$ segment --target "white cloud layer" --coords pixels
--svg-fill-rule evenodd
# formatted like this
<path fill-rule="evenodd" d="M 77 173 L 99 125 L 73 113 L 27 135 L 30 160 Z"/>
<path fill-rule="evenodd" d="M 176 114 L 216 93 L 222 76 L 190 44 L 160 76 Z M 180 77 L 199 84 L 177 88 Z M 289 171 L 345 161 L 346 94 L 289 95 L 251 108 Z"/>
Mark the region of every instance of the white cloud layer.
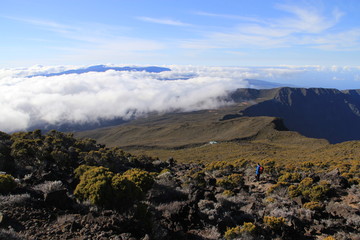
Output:
<path fill-rule="evenodd" d="M 158 73 L 117 71 L 111 70 L 104 72 L 91 72 L 80 74 L 71 74 L 47 77 L 43 76 L 27 77 L 34 75 L 59 72 L 80 67 L 70 66 L 47 67 L 35 66 L 27 69 L 0 69 L 0 131 L 10 132 L 24 129 L 41 124 L 78 123 L 96 122 L 100 119 L 129 118 L 134 114 L 138 116 L 154 111 L 161 112 L 167 112 L 175 110 L 186 111 L 215 108 L 228 103 L 219 101 L 218 97 L 224 96 L 230 91 L 243 87 L 252 87 L 243 79 L 255 79 L 306 86 L 312 86 L 311 82 L 316 79 L 319 84 L 323 78 L 323 84 L 342 83 L 347 81 L 359 82 L 360 68 L 334 67 L 330 68 L 316 67 L 276 67 L 270 68 L 220 67 L 168 66 L 172 71 Z"/>

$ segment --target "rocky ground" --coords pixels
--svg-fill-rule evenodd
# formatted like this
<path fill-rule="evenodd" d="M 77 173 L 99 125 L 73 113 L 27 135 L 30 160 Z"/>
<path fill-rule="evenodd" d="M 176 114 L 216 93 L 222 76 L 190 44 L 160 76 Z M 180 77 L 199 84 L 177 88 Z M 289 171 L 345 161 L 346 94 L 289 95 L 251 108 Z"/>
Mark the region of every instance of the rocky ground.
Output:
<path fill-rule="evenodd" d="M 206 164 L 181 164 L 171 159 L 164 161 L 144 156 L 136 157 L 117 148 L 106 148 L 97 144 L 91 140 L 77 140 L 68 135 L 57 132 L 50 132 L 45 136 L 35 132 L 10 135 L 0 133 L 0 170 L 5 171 L 0 173 L 0 239 L 118 239 L 153 240 L 180 239 L 209 240 L 214 239 L 302 239 L 312 240 L 319 239 L 356 240 L 360 239 L 360 190 L 357 181 L 348 181 L 338 168 L 309 162 L 287 166 L 276 165 L 274 161 L 264 162 L 265 170 L 259 181 L 255 181 L 255 163 L 247 160 L 213 162 Z M 135 198 L 135 192 L 140 190 L 136 184 L 145 187 L 143 179 L 147 179 L 148 186 Z M 347 167 L 353 170 L 347 174 L 354 174 L 359 167 L 359 163 Z M 131 175 L 124 175 L 130 170 L 136 168 L 140 170 Z M 111 178 L 110 185 L 106 185 L 106 174 Z M 97 174 L 90 178 L 88 173 Z M 119 195 L 123 191 L 127 194 Z M 85 187 L 79 188 L 82 183 Z"/>
<path fill-rule="evenodd" d="M 343 179 L 336 170 L 326 175 L 311 177 L 331 181 L 331 193 L 321 202 L 322 207 L 318 209 L 310 209 L 304 208 L 304 198 L 300 197 L 292 198 L 288 197 L 286 188 L 280 188 L 271 193 L 268 192 L 276 183 L 270 174 L 264 174 L 259 182 L 255 181 L 252 168 L 206 170 L 205 166 L 189 165 L 175 165 L 156 177 L 156 181 L 137 210 L 142 206 L 144 212 L 138 213 L 134 207 L 126 212 L 120 213 L 114 210 L 104 209 L 89 204 L 77 202 L 72 194 L 61 179 L 31 186 L 26 183 L 31 181 L 31 176 L 20 180 L 20 187 L 10 195 L 1 196 L 0 210 L 1 214 L 2 239 L 222 239 L 227 230 L 242 225 L 246 222 L 254 223 L 256 231 L 235 235 L 241 239 L 319 239 L 332 236 L 336 239 L 359 239 L 360 221 L 359 209 L 360 193 L 358 186 L 347 186 Z M 216 180 L 238 172 L 241 173 L 244 181 L 237 186 L 231 187 L 231 191 L 226 192 L 226 186 L 219 186 Z M 274 227 L 263 222 L 266 215 L 286 219 L 281 225 Z"/>

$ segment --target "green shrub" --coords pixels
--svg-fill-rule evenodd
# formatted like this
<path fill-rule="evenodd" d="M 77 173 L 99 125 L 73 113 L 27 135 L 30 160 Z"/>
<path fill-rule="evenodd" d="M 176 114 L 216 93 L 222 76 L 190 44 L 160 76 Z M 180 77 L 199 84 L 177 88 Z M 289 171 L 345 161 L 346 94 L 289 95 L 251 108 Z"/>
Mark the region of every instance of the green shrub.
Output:
<path fill-rule="evenodd" d="M 0 193 L 7 193 L 13 190 L 17 185 L 14 178 L 11 175 L 7 174 L 1 174 L 0 177 Z"/>
<path fill-rule="evenodd" d="M 299 173 L 295 172 L 296 173 L 290 173 L 288 172 L 279 177 L 278 181 L 281 182 L 300 182 L 301 178 L 301 175 Z"/>
<path fill-rule="evenodd" d="M 245 222 L 242 227 L 241 231 L 244 232 L 254 233 L 256 230 L 256 225 L 250 222 Z"/>
<path fill-rule="evenodd" d="M 298 187 L 294 185 L 290 185 L 288 188 L 288 193 L 291 198 L 297 197 L 297 196 L 301 195 L 301 192 Z"/>
<path fill-rule="evenodd" d="M 154 181 L 152 176 L 148 172 L 138 169 L 132 169 L 122 174 L 115 174 L 107 168 L 101 167 L 95 167 L 84 165 L 80 165 L 75 171 L 75 175 L 80 176 L 80 182 L 75 189 L 74 194 L 81 201 L 89 200 L 91 204 L 107 208 L 111 208 L 121 210 L 123 210 L 127 208 L 143 198 L 144 194 L 143 190 L 146 191 L 151 187 Z"/>
<path fill-rule="evenodd" d="M 134 168 L 123 173 L 123 176 L 129 180 L 135 183 L 143 192 L 147 192 L 153 185 L 154 181 L 154 177 L 148 172 L 140 169 Z"/>
<path fill-rule="evenodd" d="M 300 191 L 303 191 L 307 189 L 312 186 L 313 182 L 313 179 L 309 177 L 307 177 L 303 179 L 300 183 L 298 187 Z"/>
<path fill-rule="evenodd" d="M 335 240 L 337 239 L 331 236 L 329 236 L 323 239 L 324 240 Z"/>
<path fill-rule="evenodd" d="M 321 210 L 325 207 L 320 203 L 315 201 L 310 201 L 312 202 L 308 202 L 304 204 L 303 203 L 303 207 L 307 209 L 317 211 L 317 210 Z"/>
<path fill-rule="evenodd" d="M 265 200 L 265 202 L 270 203 L 274 203 L 275 201 L 275 199 L 271 197 L 267 197 Z"/>
<path fill-rule="evenodd" d="M 239 238 L 241 234 L 240 235 L 241 227 L 239 226 L 237 226 L 233 228 L 228 228 L 224 235 L 224 238 L 228 240 L 233 240 L 231 239 Z"/>
<path fill-rule="evenodd" d="M 232 165 L 236 168 L 237 168 L 237 169 L 246 167 L 251 163 L 245 159 L 238 159 L 234 161 L 232 161 Z"/>
<path fill-rule="evenodd" d="M 113 193 L 111 183 L 112 183 L 112 179 L 114 175 L 109 169 L 102 167 L 93 167 L 83 173 L 80 178 L 80 182 L 75 189 L 74 194 L 78 199 L 82 201 L 89 200 L 93 204 L 100 206 L 107 207 L 111 206 L 113 198 Z"/>
<path fill-rule="evenodd" d="M 266 215 L 263 219 L 264 223 L 270 227 L 270 228 L 275 230 L 280 229 L 283 225 L 284 227 L 286 220 L 285 222 L 285 218 L 281 217 L 267 216 Z"/>
<path fill-rule="evenodd" d="M 113 200 L 113 204 L 112 204 L 115 209 L 121 209 L 121 210 L 125 209 L 130 206 L 135 202 L 142 199 L 143 197 L 143 192 L 139 186 L 134 182 L 130 180 L 125 176 L 120 174 L 116 174 L 112 179 L 112 183 L 111 184 L 113 191 L 114 195 L 112 196 Z"/>
<path fill-rule="evenodd" d="M 232 174 L 230 175 L 225 177 L 221 179 L 217 180 L 217 185 L 224 188 L 224 189 L 228 190 L 232 190 L 238 187 L 240 187 L 244 185 L 244 183 L 243 176 L 240 174 Z"/>
<path fill-rule="evenodd" d="M 228 240 L 239 238 L 244 234 L 254 234 L 256 231 L 256 225 L 250 222 L 246 222 L 242 225 L 244 226 L 239 226 L 232 228 L 228 228 L 224 235 L 224 238 Z"/>
<path fill-rule="evenodd" d="M 301 195 L 310 200 L 311 201 L 318 201 L 323 200 L 326 196 L 330 189 L 330 185 L 327 181 L 323 181 L 318 184 L 314 184 L 313 179 L 308 177 L 302 180 L 298 186 L 293 185 L 288 188 L 288 192 L 290 196 L 291 197 L 295 197 Z"/>
<path fill-rule="evenodd" d="M 81 176 L 87 171 L 93 168 L 97 168 L 95 166 L 81 165 L 74 170 L 74 174 L 76 178 L 80 179 Z"/>
<path fill-rule="evenodd" d="M 170 170 L 166 168 L 162 170 L 159 174 L 159 175 L 165 173 L 171 173 L 171 170 Z"/>
<path fill-rule="evenodd" d="M 309 161 L 305 161 L 307 162 L 304 162 L 300 165 L 305 168 L 310 168 L 314 166 L 314 163 Z"/>
<path fill-rule="evenodd" d="M 206 184 L 205 176 L 205 172 L 203 170 L 199 170 L 201 171 L 190 172 L 189 179 L 187 182 L 187 184 L 193 184 L 199 187 L 205 187 L 207 183 Z"/>
<path fill-rule="evenodd" d="M 212 171 L 215 170 L 232 169 L 234 168 L 233 164 L 229 162 L 225 161 L 215 161 L 217 162 L 213 162 L 209 163 L 206 167 L 206 170 Z"/>
<path fill-rule="evenodd" d="M 228 197 L 234 196 L 235 194 L 233 191 L 229 190 L 225 190 L 221 193 L 225 196 Z"/>
<path fill-rule="evenodd" d="M 68 166 L 66 165 L 70 164 L 70 157 L 68 153 L 63 151 L 55 150 L 50 153 L 50 154 L 53 159 L 55 162 L 64 166 Z"/>
<path fill-rule="evenodd" d="M 329 190 L 330 190 L 328 186 L 323 184 L 318 184 L 320 185 L 316 185 L 311 188 L 307 190 L 303 191 L 303 195 L 306 197 L 307 197 L 312 201 L 319 201 L 324 199 Z"/>

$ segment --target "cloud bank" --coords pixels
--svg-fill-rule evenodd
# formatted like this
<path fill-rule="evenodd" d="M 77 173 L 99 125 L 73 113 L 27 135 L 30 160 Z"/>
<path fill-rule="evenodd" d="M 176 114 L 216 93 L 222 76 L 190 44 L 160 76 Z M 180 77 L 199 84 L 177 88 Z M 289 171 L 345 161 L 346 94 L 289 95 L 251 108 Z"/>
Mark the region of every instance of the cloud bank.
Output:
<path fill-rule="evenodd" d="M 245 79 L 255 79 L 299 85 L 311 86 L 311 81 L 316 78 L 318 83 L 322 76 L 325 83 L 332 83 L 344 82 L 348 77 L 353 81 L 360 81 L 360 68 L 352 68 L 292 67 L 272 67 L 264 68 L 224 67 L 165 66 L 172 70 L 159 73 L 109 70 L 105 72 L 91 72 L 80 74 L 68 74 L 48 77 L 44 76 L 28 77 L 36 75 L 55 73 L 80 68 L 75 66 L 61 66 L 51 67 L 35 66 L 27 69 L 0 69 L 0 131 L 11 132 L 45 124 L 54 124 L 75 123 L 79 124 L 92 123 L 102 120 L 111 120 L 117 118 L 127 118 L 145 115 L 150 112 L 189 111 L 219 107 L 230 103 L 222 102 L 219 97 L 225 96 L 230 91 L 244 87 L 257 87 L 249 84 Z"/>

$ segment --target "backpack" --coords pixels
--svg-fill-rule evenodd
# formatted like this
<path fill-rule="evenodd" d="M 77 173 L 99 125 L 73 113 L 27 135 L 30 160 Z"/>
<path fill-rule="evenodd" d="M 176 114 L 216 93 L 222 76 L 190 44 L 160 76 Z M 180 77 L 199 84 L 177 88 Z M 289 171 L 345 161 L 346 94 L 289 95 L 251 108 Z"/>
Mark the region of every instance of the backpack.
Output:
<path fill-rule="evenodd" d="M 264 170 L 265 169 L 261 166 L 260 165 L 259 172 L 261 174 L 262 174 Z"/>

